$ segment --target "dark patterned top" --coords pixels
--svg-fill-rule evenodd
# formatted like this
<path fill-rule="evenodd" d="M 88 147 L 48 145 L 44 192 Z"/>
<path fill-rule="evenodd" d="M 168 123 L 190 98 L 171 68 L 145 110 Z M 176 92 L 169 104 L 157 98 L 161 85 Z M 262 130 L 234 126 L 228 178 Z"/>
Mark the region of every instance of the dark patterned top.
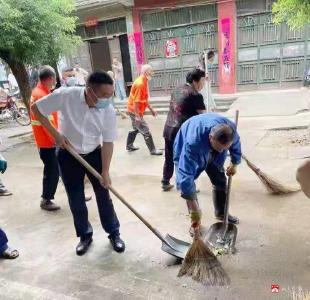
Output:
<path fill-rule="evenodd" d="M 206 109 L 202 95 L 194 90 L 190 84 L 183 84 L 175 89 L 171 94 L 170 107 L 164 129 L 163 135 L 165 139 L 174 140 L 177 133 L 183 123 L 190 118 L 194 116 L 199 114 L 198 111 Z"/>

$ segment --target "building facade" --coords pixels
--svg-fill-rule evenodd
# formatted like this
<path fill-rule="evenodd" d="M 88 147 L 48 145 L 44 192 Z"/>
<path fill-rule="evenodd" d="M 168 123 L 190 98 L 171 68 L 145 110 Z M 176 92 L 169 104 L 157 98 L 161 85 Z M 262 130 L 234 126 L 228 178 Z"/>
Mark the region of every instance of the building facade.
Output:
<path fill-rule="evenodd" d="M 186 73 L 198 64 L 199 55 L 204 51 L 213 50 L 216 54 L 215 62 L 209 69 L 213 88 L 220 93 L 232 93 L 243 90 L 296 87 L 300 86 L 305 70 L 309 67 L 310 55 L 310 25 L 300 30 L 291 30 L 286 24 L 276 25 L 272 22 L 272 16 L 271 12 L 272 0 L 237 0 L 219 1 L 205 0 L 201 1 L 179 0 L 153 0 L 111 1 L 79 0 L 77 4 L 77 14 L 79 18 L 78 34 L 83 38 L 84 43 L 75 56 L 71 58 L 71 63 L 78 60 L 85 69 L 92 70 L 100 68 L 107 70 L 111 69 L 111 61 L 113 57 L 118 57 L 123 63 L 125 74 L 125 81 L 129 84 L 138 73 L 142 64 L 147 62 L 153 66 L 156 72 L 150 87 L 153 94 L 167 94 L 176 86 L 184 81 Z"/>

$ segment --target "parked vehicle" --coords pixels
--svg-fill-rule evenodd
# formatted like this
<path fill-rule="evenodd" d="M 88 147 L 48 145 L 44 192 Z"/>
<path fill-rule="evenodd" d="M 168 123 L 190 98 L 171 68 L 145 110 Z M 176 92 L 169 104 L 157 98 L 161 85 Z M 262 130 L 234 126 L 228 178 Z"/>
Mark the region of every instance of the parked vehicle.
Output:
<path fill-rule="evenodd" d="M 18 105 L 17 102 L 17 96 L 19 95 L 19 91 L 17 91 L 11 94 L 6 90 L 0 88 L 0 122 L 4 122 L 15 121 L 20 125 L 25 126 L 30 125 L 31 121 L 28 112 L 27 108 L 23 105 Z"/>

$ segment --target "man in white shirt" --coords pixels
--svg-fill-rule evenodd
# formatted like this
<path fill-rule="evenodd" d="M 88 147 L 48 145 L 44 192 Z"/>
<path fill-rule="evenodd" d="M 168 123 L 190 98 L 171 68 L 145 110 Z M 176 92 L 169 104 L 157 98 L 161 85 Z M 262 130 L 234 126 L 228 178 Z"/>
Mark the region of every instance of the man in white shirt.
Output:
<path fill-rule="evenodd" d="M 32 110 L 36 115 L 41 124 L 49 131 L 61 148 L 58 154 L 58 159 L 63 180 L 67 193 L 77 235 L 81 239 L 75 251 L 79 255 L 85 254 L 91 244 L 93 231 L 88 219 L 87 207 L 85 203 L 84 184 L 84 176 L 87 175 L 93 187 L 96 197 L 100 219 L 104 230 L 109 234 L 109 238 L 115 251 L 123 252 L 126 246 L 120 237 L 119 229 L 120 225 L 113 206 L 108 189 L 111 183 L 109 168 L 113 153 L 113 143 L 117 138 L 116 117 L 114 109 L 109 100 L 114 93 L 113 81 L 107 73 L 99 71 L 91 74 L 88 79 L 86 88 L 79 87 L 65 88 L 58 89 L 50 95 L 37 102 L 32 106 Z M 93 176 L 63 147 L 67 144 L 71 144 L 84 159 L 102 175 L 101 183 Z M 58 111 L 59 121 L 59 132 L 53 127 L 47 117 L 53 111 Z"/>
<path fill-rule="evenodd" d="M 77 85 L 80 86 L 85 86 L 86 84 L 85 78 L 88 76 L 88 72 L 82 68 L 80 67 L 79 63 L 76 63 L 75 66 L 74 70 L 76 79 L 77 81 Z"/>

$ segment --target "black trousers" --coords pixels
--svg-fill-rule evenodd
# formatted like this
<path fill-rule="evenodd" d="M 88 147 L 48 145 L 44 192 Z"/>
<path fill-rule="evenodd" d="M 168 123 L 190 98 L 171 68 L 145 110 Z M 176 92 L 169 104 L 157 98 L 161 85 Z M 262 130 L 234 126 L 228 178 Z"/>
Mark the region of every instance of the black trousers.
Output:
<path fill-rule="evenodd" d="M 44 165 L 43 176 L 43 188 L 42 195 L 41 197 L 47 200 L 55 199 L 54 198 L 54 196 L 56 192 L 59 180 L 59 168 L 57 159 L 56 154 L 56 148 L 40 148 L 39 151 L 40 157 Z"/>
<path fill-rule="evenodd" d="M 85 174 L 87 175 L 92 185 L 95 194 L 100 218 L 103 229 L 109 234 L 109 237 L 119 235 L 119 229 L 120 225 L 108 190 L 102 187 L 99 181 L 84 168 L 70 153 L 63 149 L 59 149 L 58 154 L 58 159 L 62 178 L 67 194 L 71 211 L 73 216 L 74 224 L 77 236 L 82 238 L 82 239 L 93 235 L 93 230 L 88 218 L 88 210 L 85 202 L 84 183 Z M 100 148 L 98 148 L 87 155 L 83 155 L 83 158 L 97 171 L 101 174 L 102 167 L 101 152 Z"/>
<path fill-rule="evenodd" d="M 165 184 L 169 184 L 174 172 L 173 152 L 173 150 L 174 140 L 172 140 L 165 138 L 165 158 L 163 170 L 163 176 L 162 183 Z"/>

